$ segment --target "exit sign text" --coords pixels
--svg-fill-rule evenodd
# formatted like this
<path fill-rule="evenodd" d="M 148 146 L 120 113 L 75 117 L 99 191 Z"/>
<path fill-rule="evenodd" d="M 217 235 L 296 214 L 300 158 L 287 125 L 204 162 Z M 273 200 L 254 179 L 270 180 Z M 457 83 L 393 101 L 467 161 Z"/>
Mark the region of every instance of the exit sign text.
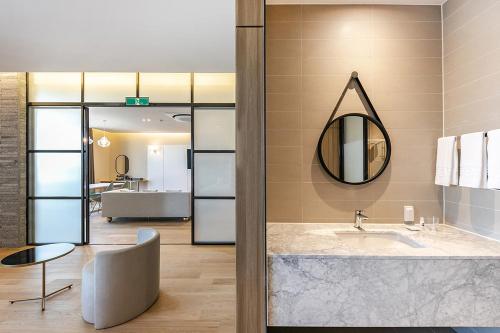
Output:
<path fill-rule="evenodd" d="M 149 105 L 149 97 L 126 97 L 126 106 L 140 106 Z"/>

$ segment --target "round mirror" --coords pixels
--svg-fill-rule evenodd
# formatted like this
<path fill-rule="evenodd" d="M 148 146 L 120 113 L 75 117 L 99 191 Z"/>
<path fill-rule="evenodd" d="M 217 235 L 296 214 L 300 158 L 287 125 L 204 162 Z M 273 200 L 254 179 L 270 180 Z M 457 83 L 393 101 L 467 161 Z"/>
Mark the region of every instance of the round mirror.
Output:
<path fill-rule="evenodd" d="M 389 137 L 383 125 L 378 121 L 363 114 L 346 114 L 335 119 L 327 124 L 321 135 L 318 145 L 318 156 L 321 164 L 328 174 L 337 180 L 344 183 L 351 184 L 363 184 L 371 181 L 378 177 L 384 170 L 388 164 L 391 152 L 391 146 Z"/>
<path fill-rule="evenodd" d="M 118 175 L 122 176 L 128 173 L 129 169 L 129 158 L 125 155 L 118 155 L 115 160 L 115 170 Z"/>

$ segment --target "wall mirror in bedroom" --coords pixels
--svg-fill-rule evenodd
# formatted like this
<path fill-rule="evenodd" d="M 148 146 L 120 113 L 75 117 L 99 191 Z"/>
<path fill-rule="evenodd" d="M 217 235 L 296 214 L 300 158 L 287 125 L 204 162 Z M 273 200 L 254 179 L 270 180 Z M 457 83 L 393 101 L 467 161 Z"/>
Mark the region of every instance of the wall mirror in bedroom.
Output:
<path fill-rule="evenodd" d="M 323 168 L 329 176 L 343 183 L 355 185 L 368 183 L 381 175 L 389 163 L 391 152 L 391 145 L 389 136 L 366 93 L 358 77 L 357 73 L 353 72 L 320 137 L 317 147 L 318 157 Z M 367 114 L 357 113 L 348 113 L 340 116 L 336 116 L 347 92 L 354 89 Z"/>
<path fill-rule="evenodd" d="M 116 171 L 117 175 L 122 176 L 126 175 L 129 171 L 129 160 L 128 156 L 121 154 L 115 158 L 115 173 Z"/>

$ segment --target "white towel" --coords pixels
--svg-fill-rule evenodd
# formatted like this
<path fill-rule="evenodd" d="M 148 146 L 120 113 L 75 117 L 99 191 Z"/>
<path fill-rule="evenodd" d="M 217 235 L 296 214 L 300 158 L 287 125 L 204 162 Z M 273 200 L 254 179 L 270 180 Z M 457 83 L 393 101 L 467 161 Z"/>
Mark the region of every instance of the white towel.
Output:
<path fill-rule="evenodd" d="M 487 187 L 491 189 L 500 189 L 500 129 L 488 131 L 488 142 L 487 146 L 488 162 L 487 161 L 488 169 L 488 176 Z"/>
<path fill-rule="evenodd" d="M 436 167 L 435 184 L 444 186 L 457 185 L 458 183 L 458 155 L 456 137 L 454 136 L 450 136 L 448 137 L 443 137 L 438 139 L 437 155 L 436 162 Z"/>
<path fill-rule="evenodd" d="M 460 179 L 459 184 L 460 186 L 476 188 L 485 188 L 487 179 L 486 172 L 487 163 L 486 144 L 484 132 L 477 132 L 461 135 L 461 142 L 460 167 Z"/>

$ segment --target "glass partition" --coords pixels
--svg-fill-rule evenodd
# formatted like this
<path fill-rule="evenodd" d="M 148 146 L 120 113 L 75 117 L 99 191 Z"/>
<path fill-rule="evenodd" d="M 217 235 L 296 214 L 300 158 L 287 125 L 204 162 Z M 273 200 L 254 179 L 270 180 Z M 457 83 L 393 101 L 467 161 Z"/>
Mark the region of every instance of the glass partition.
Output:
<path fill-rule="evenodd" d="M 84 92 L 84 102 L 97 103 L 124 103 L 126 97 L 136 96 L 137 91 L 140 96 L 150 97 L 150 103 L 191 103 L 191 73 L 123 73 L 87 72 L 83 73 L 75 72 L 64 73 L 50 72 L 31 72 L 29 76 L 29 102 L 39 102 L 74 103 L 81 102 L 83 88 Z M 235 103 L 235 73 L 193 73 L 193 103 Z"/>
<path fill-rule="evenodd" d="M 79 199 L 39 199 L 35 200 L 30 200 L 30 216 L 31 230 L 30 237 L 32 242 L 40 244 L 60 242 L 81 243 L 82 219 L 81 210 L 82 212 L 82 201 Z"/>
<path fill-rule="evenodd" d="M 139 96 L 148 97 L 153 106 L 178 107 L 177 103 L 186 103 L 192 112 L 192 148 L 190 163 L 192 168 L 193 218 L 193 243 L 235 243 L 234 226 L 235 176 L 235 73 L 75 73 L 37 73 L 28 75 L 28 201 L 28 234 L 30 244 L 60 241 L 82 243 L 89 236 L 85 229 L 86 216 L 88 212 L 86 193 L 87 189 L 86 164 L 88 157 L 85 152 L 88 144 L 83 141 L 89 124 L 87 108 L 97 102 L 102 107 L 119 107 L 125 104 L 125 97 Z"/>
<path fill-rule="evenodd" d="M 194 238 L 196 242 L 203 243 L 235 243 L 235 228 L 236 224 L 235 213 L 235 199 L 196 199 L 194 206 L 194 216 L 196 223 L 194 230 Z"/>
<path fill-rule="evenodd" d="M 29 189 L 28 242 L 37 244 L 59 242 L 83 243 L 83 236 L 82 232 L 84 223 L 83 166 L 83 107 L 30 107 L 28 111 L 29 125 L 28 168 Z"/>
<path fill-rule="evenodd" d="M 196 184 L 194 196 L 235 196 L 235 153 L 196 153 L 194 163 L 196 165 L 195 172 L 195 182 Z"/>
<path fill-rule="evenodd" d="M 194 103 L 235 103 L 235 73 L 194 73 Z"/>
<path fill-rule="evenodd" d="M 82 73 L 77 72 L 63 73 L 39 72 L 29 73 L 29 102 L 81 102 Z"/>
<path fill-rule="evenodd" d="M 136 73 L 93 73 L 95 72 L 87 73 L 84 74 L 84 98 L 85 102 L 106 102 L 125 103 L 125 97 L 131 97 L 136 96 Z"/>
<path fill-rule="evenodd" d="M 31 109 L 30 122 L 30 128 L 31 132 L 30 139 L 29 148 L 37 150 L 81 150 L 81 112 L 80 108 L 50 107 L 38 107 Z"/>
<path fill-rule="evenodd" d="M 194 141 L 195 149 L 204 150 L 235 150 L 235 110 L 229 108 L 227 109 L 207 109 L 196 113 L 196 121 L 194 121 L 194 131 L 196 134 L 194 137 Z"/>
<path fill-rule="evenodd" d="M 69 196 L 80 197 L 82 193 L 81 180 L 82 168 L 81 153 L 63 153 L 56 152 L 52 153 L 32 153 L 29 160 L 31 175 L 33 180 L 30 184 L 30 195 L 35 197 L 60 196 Z"/>
<path fill-rule="evenodd" d="M 191 73 L 140 73 L 139 78 L 139 95 L 142 96 L 149 97 L 151 103 L 191 103 Z"/>
<path fill-rule="evenodd" d="M 194 148 L 193 155 L 193 165 L 194 179 L 193 183 L 194 201 L 193 207 L 194 213 L 194 233 L 193 238 L 195 243 L 201 244 L 205 243 L 212 244 L 231 243 L 235 242 L 235 152 L 235 108 L 222 109 L 218 108 L 195 108 L 192 118 Z"/>

